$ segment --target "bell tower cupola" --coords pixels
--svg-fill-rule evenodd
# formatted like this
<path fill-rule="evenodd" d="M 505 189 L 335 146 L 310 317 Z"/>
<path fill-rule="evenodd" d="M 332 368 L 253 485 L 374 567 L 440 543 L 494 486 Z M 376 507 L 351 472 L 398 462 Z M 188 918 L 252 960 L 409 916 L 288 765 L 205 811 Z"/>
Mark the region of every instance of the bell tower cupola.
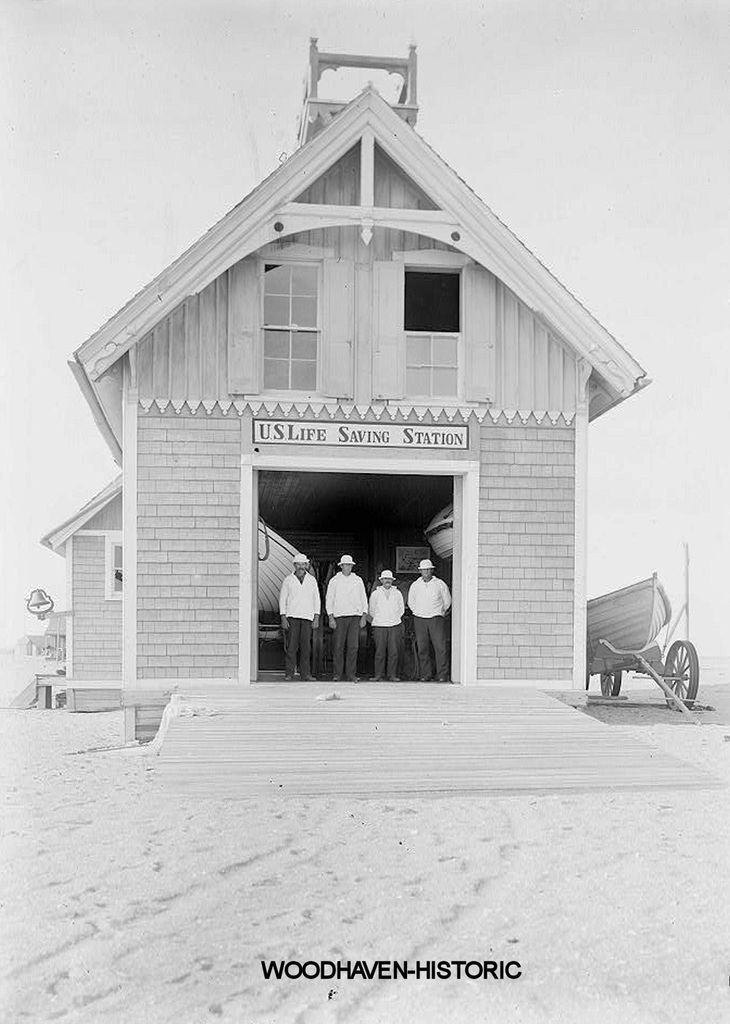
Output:
<path fill-rule="evenodd" d="M 303 145 L 321 132 L 354 97 L 342 99 L 320 97 L 319 92 L 320 79 L 325 71 L 344 69 L 368 69 L 400 76 L 402 85 L 395 103 L 391 103 L 392 109 L 411 126 L 415 126 L 418 111 L 417 100 L 417 57 L 415 45 L 410 45 L 408 57 L 380 57 L 367 55 L 319 52 L 317 39 L 313 37 L 310 41 L 309 65 L 306 89 L 299 127 L 299 145 Z"/>

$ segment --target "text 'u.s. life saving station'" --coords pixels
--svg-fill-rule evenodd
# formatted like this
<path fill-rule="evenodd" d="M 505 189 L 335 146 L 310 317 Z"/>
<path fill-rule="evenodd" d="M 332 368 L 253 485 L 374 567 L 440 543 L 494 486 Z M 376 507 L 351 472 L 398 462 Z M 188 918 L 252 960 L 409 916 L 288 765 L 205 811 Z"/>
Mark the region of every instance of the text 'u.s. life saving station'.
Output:
<path fill-rule="evenodd" d="M 467 450 L 469 443 L 468 426 L 452 426 L 400 424 L 377 425 L 373 424 L 353 424 L 341 422 L 310 423 L 287 420 L 253 419 L 253 443 L 288 444 L 426 449 L 452 449 Z"/>

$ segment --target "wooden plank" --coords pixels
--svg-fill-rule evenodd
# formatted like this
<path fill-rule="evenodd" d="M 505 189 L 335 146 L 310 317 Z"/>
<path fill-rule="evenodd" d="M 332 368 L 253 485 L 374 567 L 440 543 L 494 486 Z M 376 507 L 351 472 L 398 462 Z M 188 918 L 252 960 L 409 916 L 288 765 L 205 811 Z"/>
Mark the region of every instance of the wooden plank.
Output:
<path fill-rule="evenodd" d="M 203 399 L 213 400 L 219 398 L 217 382 L 217 339 L 215 281 L 201 292 L 199 308 L 200 314 L 201 376 L 201 394 Z"/>
<path fill-rule="evenodd" d="M 183 400 L 187 398 L 186 358 L 185 333 L 185 315 L 184 306 L 180 305 L 169 317 L 170 329 L 170 395 L 173 400 Z"/>
<path fill-rule="evenodd" d="M 157 762 L 162 781 L 174 791 L 211 797 L 249 797 L 266 794 L 295 795 L 401 796 L 458 793 L 563 792 L 609 789 L 694 788 L 721 784 L 706 773 L 636 741 L 623 730 L 607 726 L 539 691 L 482 689 L 432 685 L 413 686 L 380 684 L 338 685 L 341 700 L 316 700 L 327 692 L 325 685 L 267 684 L 238 689 L 230 686 L 197 687 L 194 682 L 182 697 L 195 707 L 196 716 L 173 719 Z"/>
<path fill-rule="evenodd" d="M 217 397 L 228 396 L 227 350 L 228 346 L 228 275 L 224 274 L 215 280 L 215 288 L 216 320 L 216 349 Z"/>
<path fill-rule="evenodd" d="M 202 398 L 201 385 L 199 321 L 199 298 L 196 294 L 185 301 L 185 347 L 186 351 L 187 397 L 194 401 Z"/>
<path fill-rule="evenodd" d="M 164 321 L 154 329 L 152 339 L 153 375 L 153 398 L 170 398 L 170 361 L 168 327 L 168 322 Z"/>

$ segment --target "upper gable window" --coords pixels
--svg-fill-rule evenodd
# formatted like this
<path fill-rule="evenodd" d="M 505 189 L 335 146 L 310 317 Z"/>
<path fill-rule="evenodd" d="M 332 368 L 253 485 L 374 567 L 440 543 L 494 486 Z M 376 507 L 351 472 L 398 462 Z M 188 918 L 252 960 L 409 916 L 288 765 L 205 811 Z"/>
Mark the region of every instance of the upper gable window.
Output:
<path fill-rule="evenodd" d="M 316 391 L 317 387 L 318 347 L 318 312 L 319 276 L 317 265 L 298 263 L 282 264 L 266 263 L 264 269 L 264 390 Z"/>
<path fill-rule="evenodd" d="M 458 272 L 405 271 L 405 296 L 404 323 L 406 335 L 406 393 L 411 397 L 436 398 L 458 398 L 459 388 L 460 277 Z"/>
<path fill-rule="evenodd" d="M 405 270 L 405 331 L 458 333 L 460 329 L 460 274 L 453 273 Z"/>

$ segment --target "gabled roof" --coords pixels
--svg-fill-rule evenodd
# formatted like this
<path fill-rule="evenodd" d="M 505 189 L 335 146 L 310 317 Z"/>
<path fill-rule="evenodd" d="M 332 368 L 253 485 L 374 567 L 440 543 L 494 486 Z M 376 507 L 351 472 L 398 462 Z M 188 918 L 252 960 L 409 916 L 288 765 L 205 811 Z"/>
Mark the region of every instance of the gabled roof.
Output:
<path fill-rule="evenodd" d="M 647 383 L 645 371 L 604 327 L 585 308 L 516 237 L 447 164 L 370 86 L 351 102 L 320 134 L 298 150 L 203 236 L 134 297 L 76 351 L 75 356 L 94 390 L 100 376 L 188 295 L 195 294 L 239 260 L 273 240 L 317 226 L 361 222 L 364 230 L 369 226 L 397 227 L 429 234 L 459 249 L 495 274 L 595 371 L 614 405 Z M 373 140 L 437 205 L 438 211 L 406 211 L 368 207 L 326 207 L 296 203 L 296 197 L 365 136 Z"/>
<path fill-rule="evenodd" d="M 62 554 L 65 542 L 99 512 L 113 501 L 122 491 L 122 476 L 119 475 L 72 516 L 40 539 L 40 543 L 52 550 Z"/>

